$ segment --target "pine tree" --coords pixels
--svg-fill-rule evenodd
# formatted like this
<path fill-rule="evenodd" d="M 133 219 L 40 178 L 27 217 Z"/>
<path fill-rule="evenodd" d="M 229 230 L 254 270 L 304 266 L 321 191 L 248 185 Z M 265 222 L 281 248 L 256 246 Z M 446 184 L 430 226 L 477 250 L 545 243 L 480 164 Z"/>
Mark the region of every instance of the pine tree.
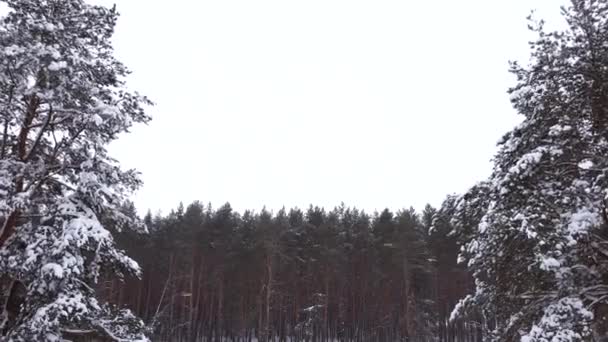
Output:
<path fill-rule="evenodd" d="M 103 270 L 110 271 L 117 275 L 139 274 L 140 270 L 137 264 L 116 247 L 111 231 L 129 228 L 144 229 L 138 220 L 123 213 L 120 208 L 130 193 L 141 184 L 136 171 L 123 171 L 106 150 L 107 145 L 134 124 L 149 121 L 143 109 L 149 102 L 146 98 L 126 90 L 124 80 L 129 70 L 114 58 L 110 40 L 119 14 L 114 10 L 87 4 L 82 0 L 2 0 L 11 10 L 0 22 L 0 145 L 0 216 L 3 224 L 0 233 L 0 273 L 5 284 L 0 340 L 21 341 L 57 341 L 68 335 L 96 333 L 117 341 L 145 340 L 143 323 L 127 310 L 113 308 L 96 300 L 94 288 Z"/>
<path fill-rule="evenodd" d="M 501 140 L 492 176 L 461 198 L 454 213 L 459 235 L 468 241 L 463 251 L 476 280 L 476 292 L 460 303 L 454 313 L 464 312 L 473 308 L 483 312 L 488 333 L 487 340 L 510 341 L 585 341 L 606 330 L 599 313 L 608 303 L 608 287 L 604 276 L 608 270 L 602 236 L 606 231 L 606 203 L 608 150 L 608 0 L 573 0 L 570 6 L 562 11 L 569 27 L 560 32 L 546 32 L 543 21 L 533 22 L 530 26 L 539 36 L 531 45 L 531 64 L 525 68 L 513 62 L 511 71 L 517 76 L 518 83 L 510 92 L 515 109 L 525 117 L 522 123 Z"/>

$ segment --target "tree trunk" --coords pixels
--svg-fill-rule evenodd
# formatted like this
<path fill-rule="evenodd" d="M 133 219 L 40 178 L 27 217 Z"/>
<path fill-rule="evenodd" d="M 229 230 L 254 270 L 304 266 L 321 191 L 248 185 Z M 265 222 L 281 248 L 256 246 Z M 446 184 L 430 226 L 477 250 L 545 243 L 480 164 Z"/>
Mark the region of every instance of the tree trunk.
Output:
<path fill-rule="evenodd" d="M 271 336 L 270 321 L 271 298 L 272 292 L 273 273 L 272 266 L 272 259 L 269 254 L 267 257 L 267 273 L 266 296 L 266 324 L 265 329 L 266 341 L 270 341 Z"/>

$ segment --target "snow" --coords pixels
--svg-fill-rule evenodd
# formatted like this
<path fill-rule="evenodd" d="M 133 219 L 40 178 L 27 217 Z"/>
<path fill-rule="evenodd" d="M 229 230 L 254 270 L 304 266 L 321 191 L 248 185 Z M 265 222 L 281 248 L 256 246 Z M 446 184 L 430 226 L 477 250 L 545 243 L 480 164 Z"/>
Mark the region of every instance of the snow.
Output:
<path fill-rule="evenodd" d="M 11 45 L 6 47 L 5 47 L 3 51 L 3 54 L 9 57 L 11 57 L 19 54 L 23 52 L 23 49 L 20 47 L 16 45 Z"/>
<path fill-rule="evenodd" d="M 575 342 L 585 340 L 584 336 L 580 333 L 576 331 L 579 324 L 590 322 L 593 318 L 593 313 L 586 309 L 580 298 L 568 297 L 561 299 L 545 308 L 542 316 L 540 320 L 534 324 L 528 333 L 521 337 L 521 342 Z M 588 329 L 583 329 L 582 334 L 587 335 L 590 333 Z"/>
<path fill-rule="evenodd" d="M 466 308 L 473 299 L 473 296 L 469 295 L 468 294 L 465 298 L 460 300 L 454 307 L 450 315 L 449 321 L 453 321 L 457 319 L 463 315 Z"/>
<path fill-rule="evenodd" d="M 98 126 L 102 124 L 104 120 L 103 119 L 100 115 L 95 114 L 94 116 L 93 114 L 93 121 L 97 126 L 98 124 Z"/>
<path fill-rule="evenodd" d="M 48 263 L 41 268 L 41 272 L 44 276 L 44 274 L 49 274 L 56 278 L 60 278 L 59 279 L 63 278 L 64 274 L 64 270 L 62 266 L 58 264 L 54 263 Z"/>
<path fill-rule="evenodd" d="M 549 135 L 552 136 L 557 136 L 562 133 L 572 131 L 573 127 L 569 125 L 565 125 L 557 124 L 550 128 Z"/>
<path fill-rule="evenodd" d="M 540 268 L 547 271 L 558 269 L 561 265 L 561 263 L 556 259 L 552 257 L 544 257 L 541 261 Z"/>
<path fill-rule="evenodd" d="M 578 167 L 584 170 L 588 170 L 592 168 L 594 165 L 593 161 L 592 161 L 588 159 L 581 161 L 578 165 Z"/>
<path fill-rule="evenodd" d="M 60 71 L 58 70 L 66 69 L 68 66 L 67 62 L 63 61 L 56 62 L 54 61 L 49 64 L 48 69 L 52 71 Z"/>
<path fill-rule="evenodd" d="M 529 169 L 533 165 L 539 163 L 545 151 L 544 149 L 539 149 L 534 151 L 527 153 L 521 157 L 518 161 L 515 166 L 514 166 L 509 169 L 509 173 L 516 174 L 524 171 Z"/>
<path fill-rule="evenodd" d="M 588 208 L 581 208 L 571 216 L 569 225 L 568 226 L 568 230 L 571 236 L 587 233 L 591 228 L 598 226 L 601 222 L 601 216 L 599 213 L 595 212 Z"/>
<path fill-rule="evenodd" d="M 51 23 L 48 23 L 48 22 L 44 24 L 44 29 L 47 31 L 54 31 L 57 27 Z"/>

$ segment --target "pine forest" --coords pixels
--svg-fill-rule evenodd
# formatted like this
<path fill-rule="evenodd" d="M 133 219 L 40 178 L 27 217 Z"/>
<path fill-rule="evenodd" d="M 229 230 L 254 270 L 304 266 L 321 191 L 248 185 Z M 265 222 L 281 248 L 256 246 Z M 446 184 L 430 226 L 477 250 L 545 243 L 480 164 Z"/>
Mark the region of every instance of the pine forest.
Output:
<path fill-rule="evenodd" d="M 545 21 L 532 15 L 527 19 L 531 40 L 526 61 L 506 64 L 503 73 L 514 77 L 510 88 L 503 91 L 521 120 L 496 144 L 491 173 L 463 193 L 446 193 L 443 202 L 421 208 L 408 207 L 368 211 L 357 207 L 356 198 L 332 207 L 321 206 L 270 208 L 263 203 L 250 210 L 236 210 L 229 204 L 201 201 L 175 203 L 173 209 L 138 211 L 132 195 L 144 185 L 139 171 L 122 166 L 110 150 L 110 144 L 126 134 L 135 138 L 153 118 L 148 112 L 161 98 L 150 98 L 130 89 L 130 70 L 116 56 L 113 39 L 122 3 L 110 7 L 83 0 L 0 0 L 7 9 L 0 18 L 0 342 L 50 341 L 285 342 L 393 342 L 608 342 L 608 0 L 571 0 L 561 10 L 562 27 L 549 29 Z M 449 180 L 453 165 L 446 165 L 444 173 Z M 155 157 L 160 165 L 165 157 L 159 153 Z M 166 184 L 179 174 L 165 177 Z M 485 115 L 496 115 L 490 107 Z"/>

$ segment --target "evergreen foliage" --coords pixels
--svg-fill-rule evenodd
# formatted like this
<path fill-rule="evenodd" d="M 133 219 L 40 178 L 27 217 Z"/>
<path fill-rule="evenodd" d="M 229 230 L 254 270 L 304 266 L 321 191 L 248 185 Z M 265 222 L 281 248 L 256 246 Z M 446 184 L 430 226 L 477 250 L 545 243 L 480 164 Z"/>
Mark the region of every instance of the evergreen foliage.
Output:
<path fill-rule="evenodd" d="M 494 161 L 494 170 L 489 180 L 478 185 L 458 200 L 455 208 L 451 208 L 456 231 L 465 243 L 462 255 L 475 276 L 476 292 L 460 303 L 455 312 L 481 312 L 486 318 L 487 341 L 586 341 L 606 334 L 606 322 L 602 314 L 608 301 L 606 233 L 606 211 L 608 150 L 608 1 L 574 0 L 562 11 L 568 25 L 564 31 L 547 32 L 542 21 L 531 21 L 530 28 L 537 33 L 538 39 L 531 43 L 531 62 L 525 68 L 514 62 L 511 70 L 517 77 L 517 84 L 510 92 L 514 107 L 524 118 L 523 122 L 504 137 Z"/>
<path fill-rule="evenodd" d="M 145 340 L 143 323 L 127 310 L 114 308 L 97 300 L 94 289 L 100 276 L 108 271 L 119 277 L 128 274 L 140 274 L 139 266 L 116 247 L 110 229 L 144 229 L 137 219 L 119 206 L 140 183 L 136 172 L 122 170 L 107 153 L 106 146 L 135 123 L 149 121 L 142 108 L 149 100 L 125 90 L 124 79 L 129 70 L 114 58 L 110 41 L 118 15 L 115 10 L 87 4 L 81 0 L 4 0 L 11 12 L 0 21 L 0 207 L 2 226 L 0 233 L 0 274 L 3 280 L 3 308 L 0 332 L 3 341 L 60 341 L 62 336 L 95 333 L 119 341 Z"/>

